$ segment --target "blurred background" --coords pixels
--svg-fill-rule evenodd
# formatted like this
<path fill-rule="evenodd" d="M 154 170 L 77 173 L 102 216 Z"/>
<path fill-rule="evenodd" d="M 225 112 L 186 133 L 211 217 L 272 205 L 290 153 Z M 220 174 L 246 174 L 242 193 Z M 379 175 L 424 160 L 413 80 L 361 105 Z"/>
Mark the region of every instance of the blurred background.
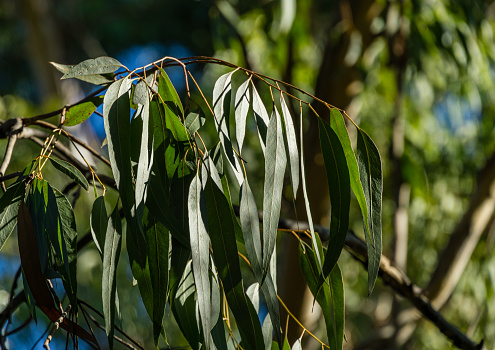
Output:
<path fill-rule="evenodd" d="M 495 43 L 495 4 L 481 0 L 425 0 L 397 1 L 345 0 L 333 1 L 311 0 L 219 0 L 215 1 L 179 0 L 0 0 L 0 120 L 40 114 L 79 100 L 95 88 L 74 80 L 60 81 L 61 74 L 48 63 L 76 64 L 86 59 L 106 55 L 116 58 L 129 68 L 139 67 L 162 57 L 213 56 L 291 83 L 344 110 L 370 135 L 381 151 L 384 175 L 383 214 L 383 253 L 423 289 L 444 317 L 475 340 L 495 344 L 495 300 L 493 284 L 495 280 L 494 227 L 495 189 Z M 346 349 L 448 349 L 452 346 L 433 324 L 419 318 L 409 302 L 398 297 L 379 279 L 373 295 L 367 297 L 367 273 L 344 251 L 340 259 L 346 295 Z M 278 283 L 280 296 L 303 323 L 319 337 L 325 338 L 324 325 L 298 272 L 297 240 L 281 235 L 278 246 L 285 252 L 278 260 Z M 329 225 L 329 199 L 317 132 L 316 118 L 308 113 L 305 120 L 305 149 L 309 196 L 315 222 Z M 152 328 L 132 281 L 126 254 L 122 254 L 118 282 L 121 314 L 119 325 L 147 348 L 153 347 Z M 101 261 L 93 244 L 80 252 L 78 266 L 79 297 L 101 309 Z M 16 240 L 10 239 L 0 253 L 0 310 L 8 303 L 13 277 L 19 265 Z M 7 339 L 11 348 L 30 348 L 43 333 L 47 325 L 41 320 Z M 99 149 L 103 138 L 101 117 L 94 115 L 82 127 L 70 130 Z M 22 170 L 40 149 L 26 141 L 19 144 L 8 172 Z M 79 234 L 89 230 L 90 194 L 82 193 L 75 207 Z M 211 90 L 220 70 L 216 67 L 193 66 L 193 72 L 211 99 Z M 167 334 L 170 347 L 185 345 L 169 312 L 165 312 Z M 356 201 L 351 206 L 351 229 L 362 236 L 362 222 Z M 28 311 L 22 307 L 13 317 L 11 329 L 25 321 Z M 291 344 L 303 331 L 292 322 L 288 325 Z M 180 93 L 185 94 L 180 73 L 170 75 Z M 59 332 L 54 349 L 65 345 L 65 332 Z M 64 180 L 53 173 L 50 182 L 62 189 Z M 295 218 L 290 202 L 281 215 Z M 252 154 L 251 169 L 264 166 Z M 328 119 L 328 110 L 318 109 L 320 116 Z M 298 210 L 297 218 L 304 219 L 304 210 Z M 302 348 L 315 347 L 310 340 Z M 7 143 L 0 143 L 1 156 Z"/>

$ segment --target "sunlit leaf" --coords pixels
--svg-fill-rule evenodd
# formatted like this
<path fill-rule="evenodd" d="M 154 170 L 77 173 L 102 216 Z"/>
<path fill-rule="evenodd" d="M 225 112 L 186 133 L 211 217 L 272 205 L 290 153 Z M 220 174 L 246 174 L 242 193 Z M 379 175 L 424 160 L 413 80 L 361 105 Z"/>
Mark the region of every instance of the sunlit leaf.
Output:
<path fill-rule="evenodd" d="M 176 293 L 176 296 L 173 302 L 173 309 L 174 315 L 181 330 L 192 349 L 199 349 L 200 336 L 196 320 L 195 286 L 192 269 L 192 261 L 190 261 L 185 268 L 184 274 L 180 280 Z"/>
<path fill-rule="evenodd" d="M 193 273 L 197 294 L 197 299 L 203 332 L 205 339 L 205 346 L 209 348 L 209 334 L 212 327 L 211 322 L 211 291 L 209 271 L 209 267 L 210 257 L 209 253 L 210 241 L 205 224 L 206 212 L 201 175 L 198 168 L 198 170 L 190 185 L 188 198 L 189 226 Z"/>
<path fill-rule="evenodd" d="M 208 227 L 214 259 L 226 296 L 227 300 L 236 320 L 244 346 L 249 349 L 262 348 L 264 347 L 261 327 L 255 310 L 252 304 L 247 297 L 244 291 L 237 252 L 238 251 L 236 243 L 234 225 L 228 202 L 223 193 L 209 177 L 205 187 L 205 193 L 207 209 Z"/>
<path fill-rule="evenodd" d="M 231 80 L 232 74 L 236 71 L 232 71 L 221 76 L 215 83 L 213 91 L 213 104 L 215 124 L 216 129 L 225 154 L 230 165 L 240 185 L 243 180 L 241 166 L 237 157 L 233 149 L 230 137 L 229 124 L 229 110 L 225 108 L 226 100 L 229 101 L 226 97 L 231 91 Z"/>
<path fill-rule="evenodd" d="M 350 177 L 351 187 L 358 201 L 362 214 L 364 222 L 365 232 L 370 235 L 368 220 L 368 210 L 362 184 L 361 183 L 357 160 L 352 148 L 349 136 L 342 115 L 338 109 L 332 108 L 330 111 L 330 125 L 337 135 L 343 148 L 345 154 Z"/>
<path fill-rule="evenodd" d="M 0 249 L 2 248 L 7 240 L 10 236 L 17 222 L 17 215 L 19 208 L 20 202 L 24 199 L 25 189 L 26 185 L 24 181 L 20 181 L 15 183 L 8 187 L 6 192 L 2 196 L 0 199 Z"/>
<path fill-rule="evenodd" d="M 205 123 L 206 119 L 202 112 L 200 111 L 201 112 L 197 113 L 192 112 L 188 114 L 185 120 L 185 125 L 187 128 L 191 136 L 201 128 Z"/>
<path fill-rule="evenodd" d="M 271 258 L 275 245 L 277 231 L 280 214 L 282 191 L 287 160 L 284 146 L 284 142 L 280 115 L 275 110 L 271 118 L 267 133 L 267 139 L 265 153 L 265 173 L 264 188 L 263 211 L 263 275 L 265 276 L 268 270 Z"/>
<path fill-rule="evenodd" d="M 265 152 L 266 136 L 267 130 L 269 123 L 269 116 L 261 98 L 258 93 L 253 82 L 252 86 L 253 90 L 253 109 L 258 131 L 259 138 L 263 153 Z"/>
<path fill-rule="evenodd" d="M 96 110 L 100 106 L 103 101 L 103 96 L 95 96 L 83 102 L 73 106 L 67 109 L 65 116 L 65 120 L 63 124 L 65 126 L 72 126 L 79 125 L 90 117 Z"/>
<path fill-rule="evenodd" d="M 299 186 L 299 154 L 297 145 L 296 136 L 293 120 L 282 93 L 280 99 L 282 113 L 284 120 L 287 144 L 287 149 L 289 157 L 290 170 L 292 187 L 294 199 L 296 198 L 297 193 Z"/>
<path fill-rule="evenodd" d="M 366 234 L 366 239 L 368 255 L 368 293 L 371 294 L 378 274 L 382 248 L 381 207 L 382 209 L 382 179 L 381 158 L 378 150 L 371 138 L 362 130 L 358 128 L 357 143 L 357 157 L 361 182 L 366 200 L 368 211 L 368 221 L 370 228 L 371 238 Z"/>
<path fill-rule="evenodd" d="M 120 62 L 113 58 L 109 57 L 98 57 L 100 58 L 86 60 L 76 65 L 72 66 L 66 66 L 52 63 L 57 69 L 62 68 L 68 68 L 61 79 L 76 78 L 81 79 L 89 76 L 105 74 L 114 72 L 123 66 Z"/>
<path fill-rule="evenodd" d="M 84 176 L 76 167 L 69 163 L 59 159 L 54 158 L 50 158 L 52 165 L 58 170 L 66 175 L 86 190 L 88 190 L 88 182 Z"/>
<path fill-rule="evenodd" d="M 103 311 L 105 322 L 105 329 L 108 339 L 110 348 L 113 348 L 113 337 L 114 331 L 115 309 L 116 283 L 116 272 L 120 255 L 122 232 L 121 221 L 118 208 L 117 204 L 109 218 L 108 223 L 103 253 L 102 291 L 102 299 Z"/>
<path fill-rule="evenodd" d="M 249 84 L 251 79 L 249 77 L 238 89 L 235 96 L 235 110 L 236 132 L 236 137 L 239 150 L 239 153 L 242 154 L 242 147 L 245 135 L 247 115 L 249 110 L 250 104 L 250 99 Z"/>
<path fill-rule="evenodd" d="M 330 194 L 331 208 L 330 237 L 328 245 L 328 249 L 323 266 L 324 277 L 328 275 L 338 260 L 344 245 L 349 223 L 350 193 L 350 184 L 349 173 L 343 148 L 337 136 L 332 128 L 320 118 L 319 120 L 320 142 L 324 160 Z"/>

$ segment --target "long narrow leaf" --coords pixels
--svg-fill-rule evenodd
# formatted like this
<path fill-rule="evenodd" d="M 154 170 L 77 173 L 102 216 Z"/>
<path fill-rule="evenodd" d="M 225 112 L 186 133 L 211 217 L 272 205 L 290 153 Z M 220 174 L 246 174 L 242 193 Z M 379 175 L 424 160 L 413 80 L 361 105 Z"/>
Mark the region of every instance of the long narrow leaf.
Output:
<path fill-rule="evenodd" d="M 234 225 L 228 202 L 223 193 L 213 181 L 209 177 L 205 189 L 205 193 L 207 209 L 208 226 L 214 260 L 230 307 L 234 315 L 242 338 L 243 346 L 247 349 L 263 348 L 264 346 L 260 322 L 252 304 L 249 300 L 244 292 L 236 242 L 235 235 Z"/>
<path fill-rule="evenodd" d="M 204 221 L 204 217 L 206 213 L 201 177 L 199 170 L 192 181 L 189 190 L 188 202 L 189 218 L 189 226 L 191 249 L 193 274 L 197 292 L 197 298 L 203 331 L 205 346 L 209 348 L 209 335 L 211 328 L 211 292 L 209 272 L 209 263 L 210 259 L 209 252 L 210 240 L 208 236 Z"/>
<path fill-rule="evenodd" d="M 373 141 L 363 130 L 359 129 L 357 141 L 357 156 L 361 182 L 363 187 L 365 197 L 368 208 L 368 220 L 370 227 L 371 237 L 365 234 L 366 238 L 368 255 L 368 293 L 371 294 L 378 274 L 382 248 L 381 208 L 382 206 L 382 177 L 381 160 L 379 152 Z"/>
<path fill-rule="evenodd" d="M 158 221 L 151 215 L 146 207 L 143 214 L 143 228 L 147 243 L 150 275 L 153 288 L 153 329 L 155 345 L 158 345 L 158 338 L 163 329 L 162 322 L 166 305 L 169 287 L 169 246 L 170 242 L 169 231 Z"/>
<path fill-rule="evenodd" d="M 340 142 L 333 129 L 325 122 L 319 118 L 320 141 L 324 159 L 329 189 L 331 205 L 330 240 L 329 239 L 328 249 L 323 266 L 324 277 L 328 275 L 337 261 L 342 251 L 349 224 L 350 192 L 350 180 L 344 151 Z"/>
<path fill-rule="evenodd" d="M 74 66 L 65 66 L 69 67 L 61 79 L 76 78 L 83 80 L 89 76 L 105 74 L 114 72 L 123 66 L 120 62 L 113 58 L 109 57 L 98 57 L 100 58 L 86 60 Z M 54 64 L 56 67 L 58 65 Z"/>
<path fill-rule="evenodd" d="M 349 136 L 342 115 L 338 109 L 332 108 L 330 111 L 330 125 L 337 135 L 343 148 L 345 154 L 350 177 L 351 183 L 351 187 L 356 197 L 362 213 L 364 224 L 366 234 L 370 235 L 368 220 L 368 210 L 362 184 L 361 183 L 357 160 L 352 148 Z"/>
<path fill-rule="evenodd" d="M 256 122 L 261 146 L 263 153 L 265 153 L 266 137 L 267 130 L 269 123 L 269 116 L 263 103 L 253 83 L 252 82 L 253 96 L 253 107 L 254 115 Z"/>
<path fill-rule="evenodd" d="M 105 322 L 105 329 L 108 339 L 110 348 L 113 349 L 113 337 L 114 331 L 115 309 L 116 283 L 116 273 L 121 247 L 121 242 L 122 232 L 121 221 L 117 204 L 109 219 L 107 228 L 104 248 L 103 253 L 102 291 L 102 297 L 103 311 Z"/>
<path fill-rule="evenodd" d="M 92 236 L 96 246 L 100 253 L 103 254 L 103 246 L 104 248 L 106 230 L 108 222 L 108 215 L 106 210 L 104 197 L 101 196 L 94 200 L 90 217 L 90 223 Z"/>
<path fill-rule="evenodd" d="M 292 187 L 294 199 L 296 199 L 296 197 L 299 185 L 299 154 L 297 146 L 296 135 L 293 121 L 289 110 L 286 103 L 285 99 L 281 93 L 280 100 L 282 113 L 284 120 L 287 144 L 287 149 L 289 157 L 290 170 L 291 176 Z"/>
<path fill-rule="evenodd" d="M 236 93 L 235 100 L 235 112 L 236 130 L 236 134 L 237 142 L 240 154 L 242 154 L 242 147 L 245 135 L 246 124 L 247 116 L 249 110 L 250 102 L 250 97 L 249 86 L 250 78 L 248 78 L 238 89 Z"/>
<path fill-rule="evenodd" d="M 275 246 L 278 223 L 280 215 L 281 201 L 284 176 L 287 162 L 285 153 L 283 135 L 280 115 L 275 111 L 271 118 L 267 134 L 267 140 L 265 152 L 265 173 L 264 188 L 263 211 L 263 275 L 265 276 L 268 270 L 272 254 Z"/>
<path fill-rule="evenodd" d="M 216 129 L 225 154 L 230 165 L 240 185 L 242 183 L 243 179 L 241 167 L 239 161 L 234 152 L 230 138 L 229 123 L 229 111 L 225 109 L 225 104 L 226 96 L 231 92 L 231 80 L 232 74 L 236 71 L 232 71 L 221 76 L 215 83 L 213 91 L 213 104 L 215 124 Z"/>
<path fill-rule="evenodd" d="M 59 159 L 50 158 L 51 163 L 55 168 L 69 177 L 78 184 L 86 190 L 88 190 L 88 182 L 84 176 L 76 167 L 69 163 Z"/>

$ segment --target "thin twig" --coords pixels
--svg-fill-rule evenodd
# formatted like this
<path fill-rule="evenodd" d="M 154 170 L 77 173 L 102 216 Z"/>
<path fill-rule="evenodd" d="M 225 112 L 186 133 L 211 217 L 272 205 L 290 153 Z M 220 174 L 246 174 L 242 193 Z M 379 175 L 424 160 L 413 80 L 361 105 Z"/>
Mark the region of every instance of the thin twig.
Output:
<path fill-rule="evenodd" d="M 46 350 L 50 350 L 50 346 L 49 345 L 51 341 L 56 330 L 58 330 L 65 317 L 70 310 L 71 309 L 71 305 L 69 304 L 66 310 L 64 311 L 63 312 L 59 319 L 55 322 L 51 329 L 49 334 L 43 345 L 43 346 Z"/>

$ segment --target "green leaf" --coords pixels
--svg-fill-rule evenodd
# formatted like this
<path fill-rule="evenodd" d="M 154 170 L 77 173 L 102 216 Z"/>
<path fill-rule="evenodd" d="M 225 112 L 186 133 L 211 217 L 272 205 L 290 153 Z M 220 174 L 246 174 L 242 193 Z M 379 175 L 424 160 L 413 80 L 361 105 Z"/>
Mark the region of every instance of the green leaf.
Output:
<path fill-rule="evenodd" d="M 323 263 L 323 259 L 319 252 L 318 247 L 316 235 L 314 228 L 310 206 L 307 192 L 305 172 L 304 149 L 304 141 L 303 137 L 304 131 L 303 126 L 303 122 L 302 105 L 300 105 L 300 134 L 301 156 L 300 155 L 301 172 L 302 186 L 307 218 L 311 234 L 312 245 L 314 252 L 315 250 L 317 264 L 317 268 L 320 274 L 322 273 Z"/>
<path fill-rule="evenodd" d="M 262 267 L 263 260 L 262 259 L 262 250 L 259 217 L 255 199 L 248 182 L 247 177 L 242 184 L 239 194 L 240 196 L 239 203 L 239 215 L 246 251 L 254 274 L 258 282 L 262 283 L 263 278 Z"/>
<path fill-rule="evenodd" d="M 106 85 L 112 83 L 114 75 L 110 73 L 105 74 L 98 74 L 78 76 L 77 79 L 93 84 L 100 85 Z M 56 69 L 65 74 L 75 67 L 74 65 L 66 65 L 53 62 L 50 62 Z"/>
<path fill-rule="evenodd" d="M 145 204 L 145 195 L 149 182 L 153 153 L 153 139 L 150 137 L 149 132 L 150 107 L 149 100 L 145 99 L 143 105 L 139 107 L 140 111 L 137 117 L 142 121 L 142 131 L 139 144 L 139 157 L 135 179 L 135 195 L 136 217 L 136 221 L 140 224 L 141 222 Z"/>
<path fill-rule="evenodd" d="M 378 274 L 382 248 L 381 207 L 382 209 L 382 179 L 381 158 L 378 150 L 371 138 L 362 130 L 358 128 L 357 143 L 357 157 L 361 182 L 366 200 L 368 211 L 368 220 L 370 227 L 371 237 L 365 234 L 366 238 L 368 255 L 368 293 L 371 294 Z"/>
<path fill-rule="evenodd" d="M 108 215 L 106 209 L 105 203 L 104 196 L 99 196 L 101 197 L 96 198 L 93 204 L 91 213 L 90 218 L 90 223 L 92 236 L 96 246 L 100 253 L 103 254 L 103 250 L 105 242 L 105 236 L 108 223 Z"/>
<path fill-rule="evenodd" d="M 160 68 L 160 73 L 158 91 L 159 94 L 165 102 L 172 102 L 166 104 L 173 107 L 171 108 L 175 115 L 184 116 L 184 112 L 182 104 L 176 90 L 168 76 L 164 70 Z"/>
<path fill-rule="evenodd" d="M 192 269 L 192 263 L 190 260 L 185 269 L 184 274 L 180 280 L 177 290 L 172 309 L 176 320 L 181 330 L 192 349 L 199 349 L 200 334 L 197 326 L 196 317 L 195 286 Z"/>
<path fill-rule="evenodd" d="M 265 171 L 264 188 L 263 211 L 263 275 L 265 276 L 268 270 L 272 254 L 275 246 L 278 223 L 280 215 L 281 201 L 287 159 L 284 147 L 284 141 L 280 116 L 275 108 L 271 118 L 267 133 L 267 139 L 265 153 Z"/>
<path fill-rule="evenodd" d="M 185 120 L 185 125 L 188 130 L 190 135 L 192 136 L 205 124 L 206 118 L 200 110 L 200 113 L 196 113 L 192 112 L 188 114 Z"/>
<path fill-rule="evenodd" d="M 230 138 L 229 123 L 229 111 L 225 109 L 226 98 L 231 91 L 231 80 L 232 74 L 236 71 L 232 71 L 221 76 L 215 83 L 213 91 L 213 104 L 215 124 L 216 129 L 225 154 L 230 165 L 240 185 L 243 180 L 242 172 L 240 163 L 234 152 Z"/>
<path fill-rule="evenodd" d="M 292 188 L 294 199 L 296 199 L 296 197 L 299 185 L 299 155 L 297 146 L 296 135 L 293 120 L 282 93 L 281 93 L 280 100 L 285 127 L 285 132 L 287 144 L 287 152 L 288 150 L 290 168 Z"/>
<path fill-rule="evenodd" d="M 189 226 L 193 274 L 197 292 L 197 300 L 205 344 L 206 348 L 209 348 L 209 335 L 210 331 L 213 327 L 211 319 L 211 290 L 209 272 L 210 274 L 209 266 L 210 256 L 209 254 L 210 240 L 207 233 L 204 220 L 206 215 L 206 211 L 202 186 L 201 175 L 198 168 L 198 170 L 190 185 L 188 198 Z"/>
<path fill-rule="evenodd" d="M 264 346 L 261 328 L 256 311 L 244 292 L 236 242 L 234 224 L 230 211 L 230 206 L 224 194 L 209 176 L 205 188 L 205 193 L 207 208 L 208 227 L 214 259 L 226 296 L 227 300 L 236 320 L 245 349 L 250 349 L 263 348 Z M 216 167 L 209 170 L 214 172 Z"/>
<path fill-rule="evenodd" d="M 103 112 L 105 131 L 107 135 L 109 156 L 113 175 L 118 188 L 126 220 L 126 234 L 127 248 L 133 275 L 138 282 L 142 300 L 149 315 L 153 320 L 153 293 L 147 255 L 148 249 L 141 225 L 137 220 L 136 211 L 135 194 L 133 184 L 131 157 L 130 106 L 129 93 L 132 83 L 130 79 L 124 78 L 113 83 L 108 89 L 104 98 Z"/>
<path fill-rule="evenodd" d="M 325 321 L 330 348 L 334 349 L 342 349 L 344 325 L 344 294 L 342 278 L 338 265 L 335 265 L 328 278 L 324 281 L 322 276 L 318 270 L 316 256 L 315 252 L 305 243 L 301 241 L 299 249 L 299 260 L 303 275 L 314 297 L 321 307 Z M 318 236 L 317 243 L 320 254 L 324 254 Z"/>
<path fill-rule="evenodd" d="M 148 249 L 149 268 L 153 290 L 153 329 L 155 345 L 158 345 L 158 338 L 163 329 L 162 322 L 168 295 L 167 293 L 169 286 L 169 231 L 158 221 L 151 215 L 147 208 L 145 208 L 143 218 L 143 228 L 145 233 Z"/>
<path fill-rule="evenodd" d="M 53 247 L 57 244 L 56 253 L 57 251 L 56 260 L 59 272 L 62 274 L 64 287 L 72 304 L 77 306 L 77 280 L 76 275 L 77 253 L 77 232 L 74 214 L 71 204 L 65 196 L 59 190 L 51 187 L 48 183 L 48 202 L 46 214 L 47 220 L 47 224 L 46 228 Z M 57 232 L 56 236 L 52 233 Z"/>
<path fill-rule="evenodd" d="M 236 93 L 235 100 L 235 110 L 236 132 L 236 137 L 239 150 L 239 153 L 242 154 L 242 147 L 245 135 L 246 123 L 248 113 L 250 105 L 250 99 L 249 84 L 251 79 L 249 77 L 238 89 Z"/>
<path fill-rule="evenodd" d="M 116 274 L 121 247 L 122 230 L 121 221 L 117 204 L 112 213 L 109 219 L 106 234 L 105 243 L 103 251 L 102 293 L 103 312 L 105 321 L 105 330 L 107 335 L 110 348 L 113 349 L 113 337 L 114 331 L 115 309 L 116 285 Z"/>
<path fill-rule="evenodd" d="M 362 184 L 361 183 L 357 160 L 352 148 L 350 140 L 344 120 L 339 110 L 333 107 L 330 111 L 330 125 L 337 135 L 343 148 L 345 155 L 349 172 L 351 183 L 351 187 L 356 197 L 361 210 L 364 222 L 365 232 L 370 236 L 370 232 L 368 222 L 368 210 Z"/>
<path fill-rule="evenodd" d="M 100 106 L 103 101 L 103 96 L 96 96 L 76 105 L 69 107 L 66 111 L 65 117 L 64 126 L 72 126 L 79 125 L 90 117 L 96 110 Z"/>
<path fill-rule="evenodd" d="M 331 205 L 330 240 L 329 238 L 328 249 L 323 266 L 323 270 L 324 276 L 327 276 L 337 262 L 342 251 L 349 224 L 350 192 L 350 181 L 345 154 L 339 139 L 334 130 L 325 122 L 320 117 L 319 122 L 320 142 L 324 160 L 329 188 Z"/>
<path fill-rule="evenodd" d="M 76 78 L 83 80 L 89 76 L 105 74 L 114 72 L 123 66 L 120 62 L 113 58 L 109 57 L 98 57 L 100 58 L 86 60 L 74 66 L 67 66 L 51 63 L 57 68 L 68 68 L 61 79 Z"/>
<path fill-rule="evenodd" d="M 150 90 L 149 85 L 150 87 L 153 83 L 154 79 L 154 75 L 148 75 L 145 80 L 139 80 L 135 87 L 133 95 L 133 101 L 132 99 L 133 104 L 137 105 L 139 104 L 143 105 L 148 101 L 150 100 Z"/>
<path fill-rule="evenodd" d="M 19 209 L 20 202 L 23 200 L 25 193 L 25 189 L 26 185 L 24 181 L 20 181 L 15 183 L 8 187 L 6 191 L 0 199 L 0 250 L 4 245 L 7 240 L 10 236 L 17 222 L 17 216 Z"/>
<path fill-rule="evenodd" d="M 261 98 L 258 93 L 253 83 L 252 82 L 253 94 L 253 109 L 258 131 L 259 138 L 263 153 L 265 153 L 265 149 L 267 128 L 269 124 L 269 116 Z"/>
<path fill-rule="evenodd" d="M 88 183 L 86 179 L 82 173 L 75 167 L 71 164 L 62 160 L 54 158 L 50 158 L 52 165 L 58 170 L 66 175 L 86 190 L 88 190 Z"/>

